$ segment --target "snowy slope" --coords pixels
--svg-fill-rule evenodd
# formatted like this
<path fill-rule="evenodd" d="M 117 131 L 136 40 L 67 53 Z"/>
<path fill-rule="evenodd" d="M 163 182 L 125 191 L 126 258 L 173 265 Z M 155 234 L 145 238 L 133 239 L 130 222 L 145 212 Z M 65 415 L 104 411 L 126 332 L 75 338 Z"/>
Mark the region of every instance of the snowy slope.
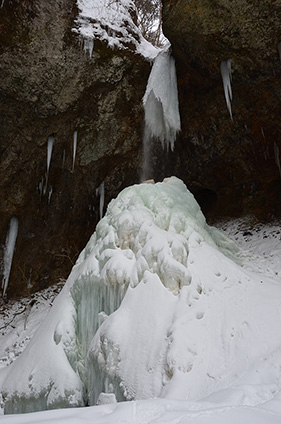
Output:
<path fill-rule="evenodd" d="M 75 422 L 95 416 L 95 422 L 184 422 L 201 423 L 238 422 L 241 417 L 247 422 L 261 423 L 280 422 L 281 412 L 279 399 L 281 361 L 280 324 L 281 305 L 280 268 L 280 235 L 278 226 L 248 232 L 249 226 L 240 222 L 219 225 L 253 251 L 244 253 L 232 242 L 215 229 L 207 225 L 198 205 L 180 180 L 173 178 L 164 183 L 139 185 L 127 188 L 110 204 L 106 215 L 100 222 L 95 233 L 84 250 L 50 313 L 28 346 L 12 366 L 3 368 L 0 374 L 3 395 L 9 406 L 6 410 L 27 410 L 68 406 L 63 394 L 68 396 L 69 406 L 83 404 L 86 395 L 91 404 L 96 401 L 100 392 L 115 392 L 118 399 L 146 399 L 156 397 L 183 401 L 146 401 L 98 407 L 90 410 L 61 411 L 41 417 L 51 421 L 72 416 L 77 417 Z M 273 249 L 271 253 L 264 254 L 264 247 Z M 264 409 L 253 407 L 262 404 Z M 11 419 L 2 417 L 4 423 Z"/>

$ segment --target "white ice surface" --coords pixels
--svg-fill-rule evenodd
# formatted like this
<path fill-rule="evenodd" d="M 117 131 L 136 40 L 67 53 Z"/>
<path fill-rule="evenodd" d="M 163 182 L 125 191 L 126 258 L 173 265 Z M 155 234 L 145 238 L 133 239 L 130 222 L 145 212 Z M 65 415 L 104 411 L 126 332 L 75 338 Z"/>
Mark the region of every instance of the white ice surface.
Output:
<path fill-rule="evenodd" d="M 180 181 L 173 178 L 166 183 L 143 184 L 125 189 L 110 205 L 106 214 L 79 259 L 65 287 L 42 326 L 13 366 L 4 368 L 0 374 L 8 377 L 2 388 L 3 394 L 10 388 L 12 397 L 15 387 L 30 390 L 28 384 L 41 381 L 43 386 L 51 380 L 52 388 L 48 396 L 51 408 L 56 405 L 51 396 L 52 389 L 55 397 L 67 387 L 72 391 L 77 387 L 76 402 L 79 397 L 79 380 L 75 379 L 80 362 L 80 385 L 83 380 L 84 366 L 92 378 L 94 371 L 99 379 L 97 386 L 100 392 L 119 390 L 125 399 L 166 398 L 133 402 L 23 416 L 1 417 L 1 422 L 30 422 L 42 419 L 51 422 L 80 422 L 92 419 L 96 423 L 183 423 L 281 423 L 280 390 L 281 350 L 280 333 L 281 296 L 280 289 L 280 229 L 278 225 L 266 228 L 238 222 L 219 225 L 249 251 L 244 253 L 214 228 L 207 226 L 199 207 Z M 119 308 L 118 302 L 107 309 L 101 304 L 95 338 L 83 328 L 72 330 L 73 319 L 88 328 L 90 315 L 82 308 L 99 279 L 107 286 L 129 287 Z M 71 355 L 77 345 L 77 336 L 91 345 L 86 362 L 87 352 Z M 89 382 L 87 388 L 90 399 L 94 399 L 98 393 Z M 69 375 L 69 386 L 60 387 L 56 379 L 64 381 Z M 114 303 L 115 295 L 104 291 L 106 300 Z M 32 382 L 24 383 L 32 371 Z"/>

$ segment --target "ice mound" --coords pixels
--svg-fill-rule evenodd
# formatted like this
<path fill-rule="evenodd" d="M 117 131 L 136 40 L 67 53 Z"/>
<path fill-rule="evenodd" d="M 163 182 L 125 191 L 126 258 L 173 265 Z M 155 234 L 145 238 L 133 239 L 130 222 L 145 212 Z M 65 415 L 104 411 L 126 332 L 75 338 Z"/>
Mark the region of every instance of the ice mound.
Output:
<path fill-rule="evenodd" d="M 0 385 L 5 405 L 5 413 L 27 412 L 44 409 L 94 404 L 107 394 L 117 400 L 143 399 L 158 397 L 197 400 L 229 386 L 255 362 L 278 347 L 281 334 L 280 287 L 271 280 L 245 268 L 243 255 L 233 242 L 208 225 L 195 199 L 179 179 L 173 177 L 161 183 L 136 185 L 125 189 L 109 205 L 105 216 L 98 224 L 95 232 L 82 252 L 63 289 L 57 298 L 47 318 L 19 358 L 11 365 L 0 371 Z"/>

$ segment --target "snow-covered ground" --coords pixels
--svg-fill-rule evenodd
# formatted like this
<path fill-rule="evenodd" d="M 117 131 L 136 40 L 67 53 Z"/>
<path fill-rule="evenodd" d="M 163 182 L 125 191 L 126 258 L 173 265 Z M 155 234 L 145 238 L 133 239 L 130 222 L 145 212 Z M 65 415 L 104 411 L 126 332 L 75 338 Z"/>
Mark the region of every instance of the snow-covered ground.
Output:
<path fill-rule="evenodd" d="M 64 423 L 98 423 L 162 424 L 167 423 L 218 424 L 223 423 L 272 424 L 281 422 L 281 343 L 278 338 L 279 323 L 272 322 L 272 329 L 268 326 L 270 315 L 279 317 L 281 307 L 281 260 L 281 228 L 279 223 L 265 224 L 256 222 L 254 218 L 248 217 L 244 219 L 219 222 L 216 226 L 237 243 L 247 253 L 240 255 L 243 260 L 243 269 L 248 279 L 248 283 L 240 272 L 239 268 L 235 268 L 237 275 L 233 275 L 233 268 L 228 261 L 228 270 L 223 263 L 220 272 L 212 250 L 205 251 L 214 256 L 212 260 L 202 255 L 201 268 L 206 268 L 203 274 L 199 271 L 200 275 L 210 276 L 210 281 L 215 276 L 218 282 L 217 288 L 211 283 L 206 282 L 202 289 L 205 295 L 201 300 L 190 300 L 190 318 L 179 315 L 179 319 L 175 316 L 176 328 L 169 329 L 175 339 L 182 323 L 190 330 L 191 344 L 188 338 L 184 341 L 187 349 L 184 353 L 190 356 L 190 363 L 197 372 L 192 376 L 191 370 L 182 372 L 180 368 L 184 361 L 180 354 L 179 347 L 175 342 L 168 354 L 172 357 L 179 359 L 179 368 L 172 370 L 175 374 L 174 384 L 167 384 L 168 390 L 165 399 L 152 399 L 115 403 L 85 408 L 65 409 L 0 417 L 0 424 L 10 423 L 17 424 L 37 422 Z M 21 353 L 40 324 L 45 318 L 54 299 L 61 288 L 61 284 L 18 302 L 11 302 L 1 306 L 0 325 L 0 367 L 4 368 L 15 360 Z M 116 337 L 114 326 L 130 315 L 125 303 L 116 316 L 116 324 L 108 318 L 101 328 L 103 332 L 97 337 L 94 348 L 98 346 L 99 337 L 109 336 Z M 159 289 L 156 282 L 146 280 L 146 285 L 159 296 L 159 301 L 175 302 L 174 298 Z M 185 383 L 188 372 L 193 380 L 193 389 L 188 397 Z M 151 370 L 141 382 L 147 382 L 147 390 L 153 392 L 153 387 L 149 389 Z M 247 283 L 251 288 L 253 275 L 255 275 L 256 291 L 248 292 Z M 157 314 L 161 313 L 164 321 L 169 315 L 168 311 L 155 310 Z M 121 347 L 124 342 L 132 355 L 134 349 L 121 338 L 119 342 Z M 225 357 L 213 358 L 216 348 L 218 353 L 224 352 Z M 133 379 L 141 378 L 137 370 L 132 370 Z M 212 332 L 214 345 L 209 343 L 208 332 Z M 198 256 L 194 255 L 195 265 L 191 257 L 191 265 L 196 268 Z M 134 312 L 138 318 L 137 304 L 132 302 Z M 113 399 L 108 394 L 103 400 L 104 404 Z M 139 282 L 139 297 L 145 289 Z M 181 238 L 178 238 L 177 254 L 179 255 Z M 123 335 L 132 340 L 127 328 Z M 203 388 L 200 380 L 207 373 Z M 127 305 L 135 299 L 129 294 Z M 142 387 L 136 386 L 142 399 Z M 212 311 L 212 304 L 215 300 L 216 311 Z M 141 328 L 133 326 L 133 333 Z M 232 284 L 237 276 L 238 285 Z M 152 320 L 154 311 L 149 311 Z M 229 358 L 229 363 L 224 363 L 225 358 Z M 184 399 L 195 398 L 192 402 Z M 194 324 L 198 334 L 194 334 Z M 224 295 L 219 291 L 223 287 Z M 206 318 L 211 321 L 209 327 Z M 207 333 L 203 333 L 206 325 Z M 181 225 L 179 221 L 173 223 Z M 131 377 L 126 376 L 128 382 Z"/>

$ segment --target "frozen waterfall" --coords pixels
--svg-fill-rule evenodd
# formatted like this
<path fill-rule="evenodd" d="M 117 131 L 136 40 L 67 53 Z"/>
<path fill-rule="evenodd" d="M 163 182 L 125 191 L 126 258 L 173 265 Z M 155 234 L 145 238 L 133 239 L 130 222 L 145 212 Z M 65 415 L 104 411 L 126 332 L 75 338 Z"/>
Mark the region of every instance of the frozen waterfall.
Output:
<path fill-rule="evenodd" d="M 16 217 L 12 217 L 10 221 L 9 228 L 7 234 L 4 252 L 3 267 L 3 276 L 2 283 L 3 297 L 5 296 L 8 285 L 11 267 L 13 258 L 16 241 L 18 232 L 18 220 Z"/>
<path fill-rule="evenodd" d="M 220 66 L 222 79 L 223 83 L 224 93 L 227 106 L 227 108 L 231 117 L 231 119 L 233 119 L 232 115 L 231 102 L 232 98 L 231 77 L 231 60 L 229 57 L 229 59 L 222 61 Z"/>
<path fill-rule="evenodd" d="M 154 139 L 159 139 L 163 147 L 168 151 L 170 148 L 173 152 L 177 133 L 180 131 L 181 127 L 179 111 L 177 85 L 175 62 L 169 50 L 165 50 L 158 54 L 154 62 L 148 81 L 145 93 L 143 98 L 143 102 L 145 114 L 145 125 L 143 141 L 143 171 L 142 180 L 152 176 L 147 175 L 149 171 L 150 146 Z"/>
<path fill-rule="evenodd" d="M 126 188 L 112 201 L 85 248 L 81 253 L 63 289 L 56 299 L 48 316 L 20 356 L 10 366 L 0 369 L 0 388 L 6 413 L 16 413 L 47 409 L 95 404 L 105 393 L 118 400 L 144 399 L 158 397 L 195 400 L 203 398 L 232 384 L 269 350 L 273 352 L 278 348 L 281 335 L 280 286 L 268 276 L 246 267 L 249 256 L 241 253 L 234 243 L 217 230 L 207 225 L 199 206 L 182 181 L 173 177 L 156 184 L 141 184 Z"/>

